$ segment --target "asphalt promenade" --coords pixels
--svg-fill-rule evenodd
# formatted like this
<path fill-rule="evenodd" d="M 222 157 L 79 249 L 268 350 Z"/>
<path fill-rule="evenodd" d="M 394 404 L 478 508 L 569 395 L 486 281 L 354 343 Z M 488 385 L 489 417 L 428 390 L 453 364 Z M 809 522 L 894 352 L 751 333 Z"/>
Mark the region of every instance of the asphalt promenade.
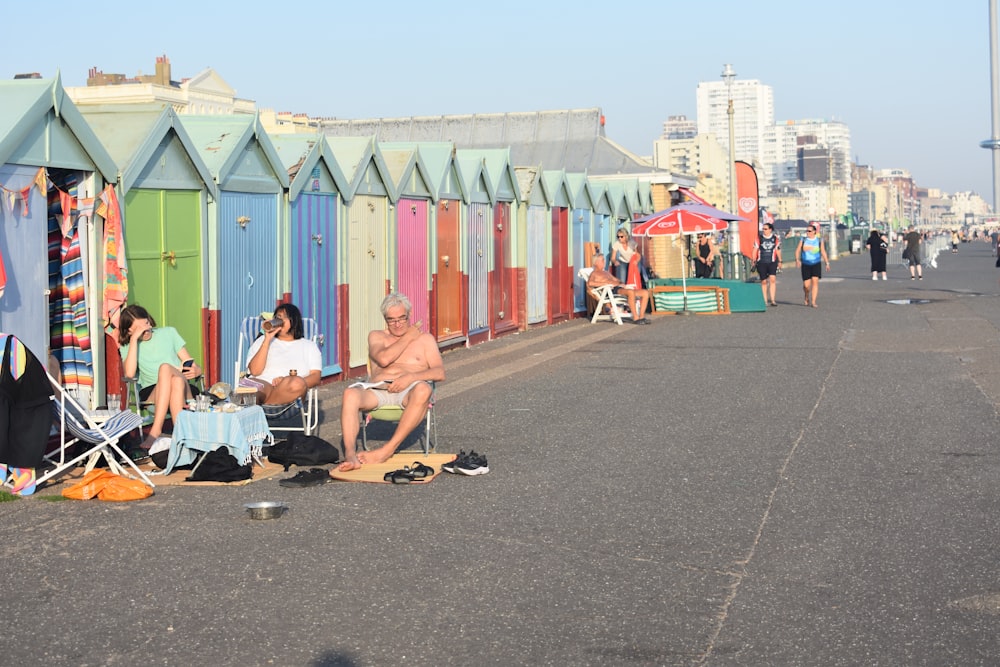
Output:
<path fill-rule="evenodd" d="M 41 496 L 1 504 L 4 604 L 2 664 L 17 665 L 828 665 L 994 665 L 1000 663 L 1000 467 L 997 406 L 1000 401 L 1000 275 L 987 244 L 962 244 L 959 254 L 943 253 L 918 283 L 894 265 L 888 281 L 871 282 L 867 254 L 840 257 L 822 281 L 817 309 L 804 307 L 797 270 L 779 275 L 778 307 L 765 313 L 656 318 L 650 327 L 575 320 L 445 354 L 447 380 L 438 390 L 439 451 L 477 450 L 488 455 L 491 473 L 480 477 L 443 476 L 421 487 L 337 482 L 306 489 L 281 488 L 274 478 L 235 488 L 160 487 L 151 499 L 134 503 L 50 502 Z M 250 521 L 242 504 L 259 500 L 284 500 L 292 509 L 278 521 Z M 323 437 L 336 440 L 340 382 L 322 388 Z"/>

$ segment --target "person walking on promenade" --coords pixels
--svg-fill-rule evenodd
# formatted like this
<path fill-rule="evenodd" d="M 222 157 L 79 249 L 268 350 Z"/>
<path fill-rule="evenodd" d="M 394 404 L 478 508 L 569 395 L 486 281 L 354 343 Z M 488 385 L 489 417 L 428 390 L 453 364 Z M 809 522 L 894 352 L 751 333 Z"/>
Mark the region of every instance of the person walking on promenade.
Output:
<path fill-rule="evenodd" d="M 878 280 L 878 275 L 881 274 L 882 280 L 887 280 L 886 266 L 887 262 L 887 256 L 889 245 L 888 238 L 876 229 L 872 229 L 866 245 L 870 253 L 871 261 L 872 280 Z"/>
<path fill-rule="evenodd" d="M 817 308 L 818 285 L 822 275 L 822 265 L 830 268 L 828 256 L 822 239 L 817 232 L 817 228 L 814 224 L 810 223 L 807 228 L 805 237 L 800 240 L 796 250 L 796 263 L 801 269 L 804 293 L 804 305 Z"/>
<path fill-rule="evenodd" d="M 754 257 L 759 278 L 760 278 L 763 296 L 766 303 L 771 306 L 777 306 L 776 299 L 776 279 L 777 269 L 781 262 L 780 253 L 780 239 L 774 234 L 773 225 L 765 222 L 754 246 Z"/>
<path fill-rule="evenodd" d="M 908 233 L 902 238 L 906 244 L 905 250 L 908 262 L 911 280 L 922 280 L 921 251 L 922 235 L 918 232 L 914 226 L 910 226 Z"/>

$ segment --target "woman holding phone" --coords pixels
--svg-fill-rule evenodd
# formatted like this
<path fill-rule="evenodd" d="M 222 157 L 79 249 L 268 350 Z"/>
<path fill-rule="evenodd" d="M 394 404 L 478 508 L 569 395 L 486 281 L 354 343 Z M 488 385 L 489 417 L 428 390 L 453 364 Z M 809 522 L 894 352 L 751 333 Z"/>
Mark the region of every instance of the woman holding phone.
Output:
<path fill-rule="evenodd" d="M 175 421 L 193 394 L 189 381 L 201 376 L 202 371 L 186 349 L 184 340 L 173 327 L 156 327 L 155 319 L 140 305 L 130 305 L 122 311 L 118 333 L 124 372 L 127 377 L 138 377 L 140 401 L 151 401 L 154 406 L 154 418 L 147 437 L 140 447 L 147 450 L 161 434 L 168 410 Z"/>

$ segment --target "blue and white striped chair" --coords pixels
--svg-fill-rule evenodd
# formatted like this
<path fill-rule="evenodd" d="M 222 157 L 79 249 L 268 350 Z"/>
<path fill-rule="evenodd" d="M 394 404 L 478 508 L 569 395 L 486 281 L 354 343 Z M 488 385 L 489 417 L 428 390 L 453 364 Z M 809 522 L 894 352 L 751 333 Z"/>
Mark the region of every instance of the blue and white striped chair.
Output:
<path fill-rule="evenodd" d="M 119 446 L 118 442 L 122 436 L 141 427 L 142 417 L 128 410 L 112 415 L 102 423 L 97 423 L 53 377 L 49 375 L 55 391 L 53 402 L 54 417 L 59 427 L 60 445 L 58 450 L 45 456 L 46 461 L 55 466 L 36 479 L 38 484 L 63 474 L 87 458 L 86 471 L 92 470 L 103 455 L 111 472 L 131 477 L 136 476 L 151 487 L 155 486 L 148 477 Z M 84 450 L 69 458 L 68 450 L 78 443 L 84 443 Z M 136 475 L 131 474 L 121 462 L 125 463 Z"/>
<path fill-rule="evenodd" d="M 312 387 L 307 390 L 305 397 L 285 406 L 263 406 L 269 421 L 297 409 L 301 414 L 302 426 L 289 426 L 276 423 L 269 426 L 272 432 L 279 431 L 302 432 L 306 435 L 316 435 L 318 428 L 319 409 L 318 404 L 318 392 L 316 387 Z M 252 343 L 261 333 L 262 318 L 257 316 L 243 318 L 239 328 L 240 335 L 237 353 L 236 376 L 234 380 L 233 389 L 239 386 L 239 380 L 247 375 L 249 360 L 246 356 Z M 302 318 L 303 336 L 319 345 L 318 324 L 314 318 Z"/>

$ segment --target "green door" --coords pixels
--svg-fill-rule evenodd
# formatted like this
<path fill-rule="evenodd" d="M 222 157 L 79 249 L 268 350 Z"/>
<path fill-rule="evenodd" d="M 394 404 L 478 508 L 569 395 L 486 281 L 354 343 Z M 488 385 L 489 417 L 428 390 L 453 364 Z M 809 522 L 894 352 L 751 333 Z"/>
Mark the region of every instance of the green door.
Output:
<path fill-rule="evenodd" d="M 175 327 L 185 341 L 188 350 L 201 366 L 205 365 L 202 330 L 201 191 L 135 189 L 127 193 L 125 200 L 125 236 L 129 273 L 129 302 L 141 305 L 147 309 L 159 325 Z"/>

